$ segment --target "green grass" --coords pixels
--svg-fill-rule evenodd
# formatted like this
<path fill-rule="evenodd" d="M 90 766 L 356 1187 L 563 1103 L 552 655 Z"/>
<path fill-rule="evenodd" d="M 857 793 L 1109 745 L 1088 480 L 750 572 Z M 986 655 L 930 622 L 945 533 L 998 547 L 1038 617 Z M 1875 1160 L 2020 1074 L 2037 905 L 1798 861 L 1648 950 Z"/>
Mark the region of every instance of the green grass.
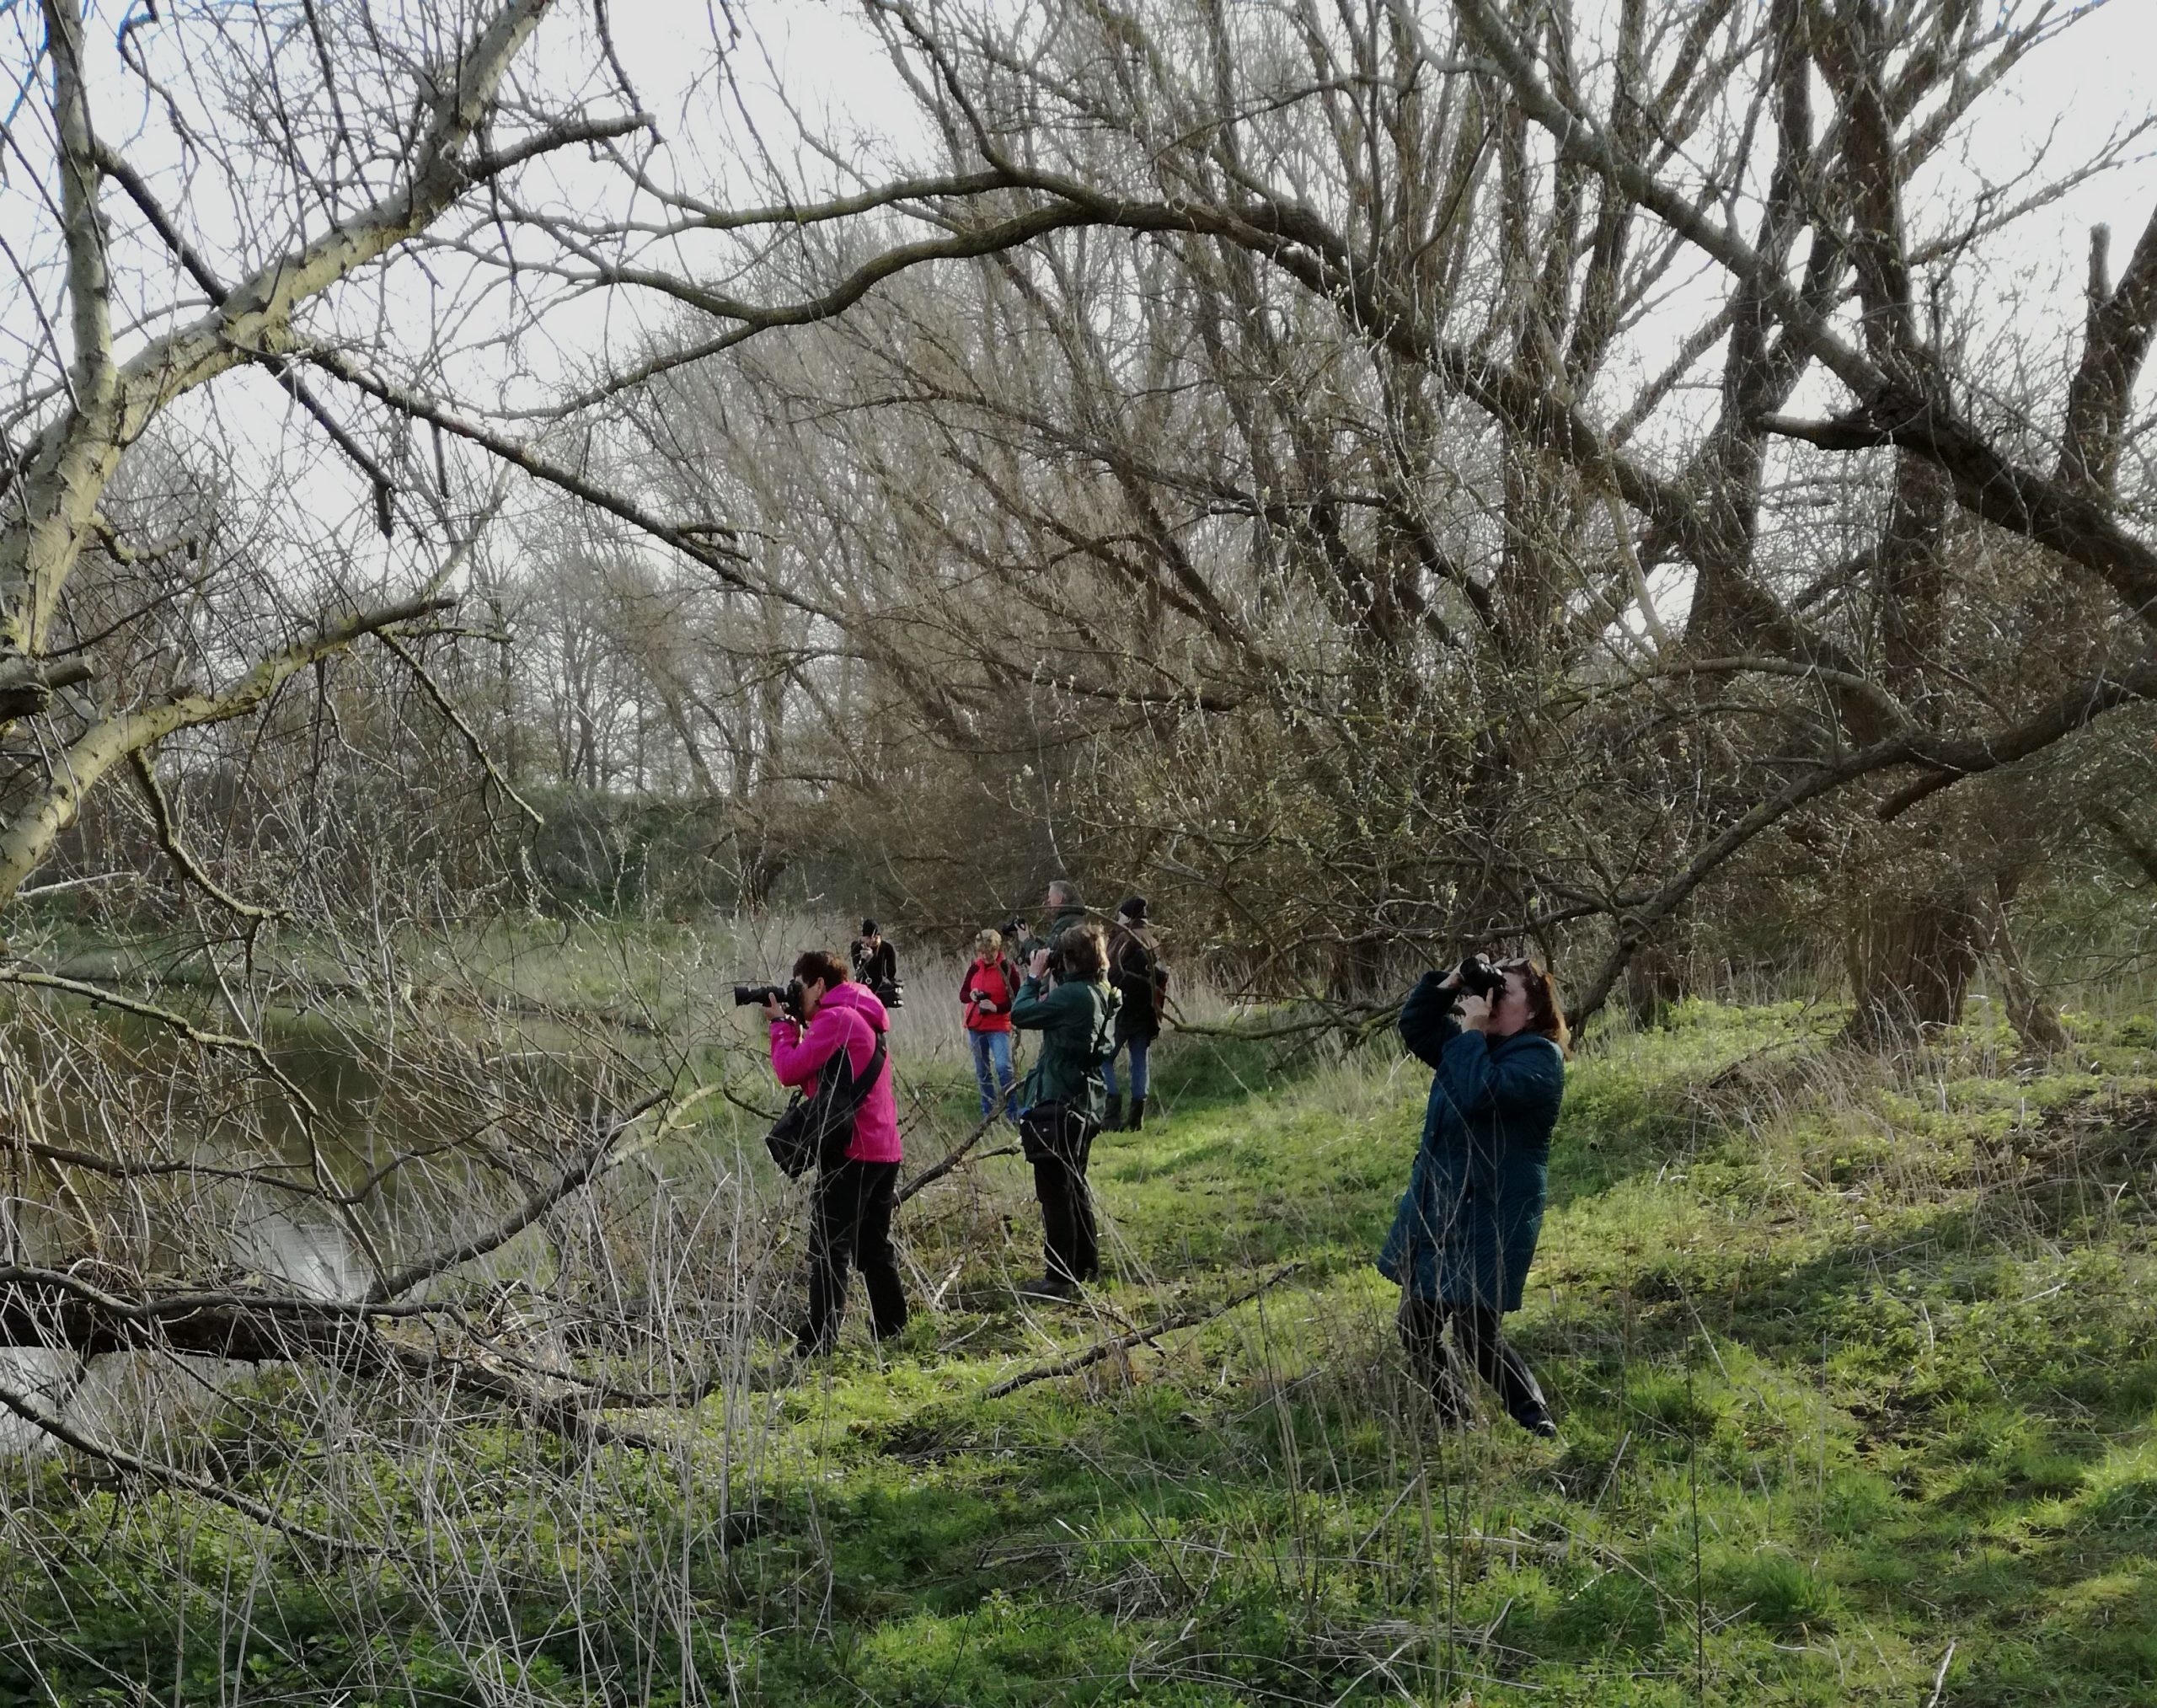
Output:
<path fill-rule="evenodd" d="M 1559 1405 L 1564 1440 L 1544 1445 L 1509 1428 L 1440 1438 L 1393 1344 L 1390 1292 L 1368 1266 L 1411 1158 L 1428 1075 L 1389 1049 L 1288 1071 L 1250 1045 L 1164 1049 L 1147 1132 L 1103 1137 L 1094 1156 L 1113 1276 L 1089 1310 L 1024 1309 L 1007 1283 L 1037 1266 L 1035 1221 L 1017 1159 L 986 1159 L 907 1207 L 906 1236 L 923 1273 L 956 1279 L 895 1349 L 857 1338 L 805 1384 L 709 1407 L 695 1447 L 672 1459 L 609 1450 L 587 1465 L 548 1438 L 474 1424 L 446 1463 L 373 1467 L 385 1507 L 417 1516 L 450 1488 L 458 1519 L 395 1570 L 327 1565 L 189 1502 L 73 1488 L 50 1465 L 11 1496 L 13 1629 L 72 1631 L 36 1684 L 25 1652 L 0 1653 L 0 1700 L 136 1701 L 118 1680 L 140 1677 L 163 1702 L 324 1697 L 361 1702 L 1174 1703 L 1924 1704 L 1951 1642 L 1942 1705 L 2146 1703 L 2157 1672 L 2157 1074 L 2145 1021 L 2082 1022 L 2074 1062 L 2026 1071 L 2004 1036 L 1971 1031 L 1897 1066 L 1833 1056 L 1832 1015 L 1692 1005 L 1657 1033 L 1613 1038 L 1576 1063 L 1553 1163 L 1553 1208 L 1516 1335 Z M 1297 1272 L 1251 1304 L 1083 1372 L 985 1400 L 994 1380 L 1136 1324 L 1224 1300 L 1291 1260 Z M 235 1561 L 269 1552 L 244 1627 L 230 1612 Z M 971 1094 L 946 1077 L 955 1116 Z"/>

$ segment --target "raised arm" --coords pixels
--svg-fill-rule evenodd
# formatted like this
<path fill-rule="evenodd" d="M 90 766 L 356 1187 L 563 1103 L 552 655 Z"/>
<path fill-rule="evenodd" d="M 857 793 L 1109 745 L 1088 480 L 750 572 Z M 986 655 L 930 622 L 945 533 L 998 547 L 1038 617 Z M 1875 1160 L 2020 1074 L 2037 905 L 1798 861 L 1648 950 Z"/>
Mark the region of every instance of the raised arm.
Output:
<path fill-rule="evenodd" d="M 1459 993 L 1452 982 L 1452 972 L 1427 972 L 1403 1004 L 1397 1025 L 1410 1052 L 1434 1069 L 1441 1065 L 1442 1053 L 1448 1042 L 1462 1035 L 1462 1029 L 1452 1007 Z"/>
<path fill-rule="evenodd" d="M 1052 1024 L 1055 1016 L 1052 1004 L 1052 993 L 1045 990 L 1041 979 L 1030 976 L 1021 986 L 1010 1007 L 1010 1018 L 1014 1027 L 1029 1030 L 1043 1030 Z"/>
<path fill-rule="evenodd" d="M 806 1086 L 843 1044 L 848 1036 L 847 1015 L 837 1008 L 821 1011 L 805 1031 L 790 1016 L 773 1020 L 770 1026 L 770 1052 L 775 1076 L 782 1084 L 797 1088 Z"/>

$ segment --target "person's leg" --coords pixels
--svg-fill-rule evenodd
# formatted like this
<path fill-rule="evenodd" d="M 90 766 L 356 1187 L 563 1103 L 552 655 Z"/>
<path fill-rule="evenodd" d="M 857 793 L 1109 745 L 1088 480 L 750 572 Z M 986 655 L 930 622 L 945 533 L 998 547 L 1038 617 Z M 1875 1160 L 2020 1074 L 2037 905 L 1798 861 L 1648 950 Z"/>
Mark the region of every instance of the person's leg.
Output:
<path fill-rule="evenodd" d="M 1453 1314 L 1455 1337 L 1478 1373 L 1498 1394 L 1510 1416 L 1523 1427 L 1539 1434 L 1555 1432 L 1546 1400 L 1532 1371 L 1519 1353 L 1502 1336 L 1498 1311 L 1476 1304 L 1460 1308 Z"/>
<path fill-rule="evenodd" d="M 894 1336 L 905 1329 L 909 1311 L 890 1233 L 897 1205 L 898 1162 L 858 1164 L 864 1175 L 854 1241 L 854 1261 L 861 1274 L 870 1305 L 872 1333 L 880 1340 Z"/>
<path fill-rule="evenodd" d="M 812 1357 L 831 1349 L 843 1317 L 847 1289 L 847 1276 L 858 1217 L 861 1165 L 850 1161 L 821 1174 L 813 1196 L 811 1215 L 808 1314 L 797 1339 L 796 1352 Z"/>
<path fill-rule="evenodd" d="M 1042 1210 L 1045 1276 L 1051 1280 L 1071 1284 L 1078 1279 L 1072 1261 L 1076 1239 L 1074 1204 L 1071 1174 L 1068 1163 L 1060 1156 L 1045 1154 L 1033 1164 L 1037 1199 Z"/>
<path fill-rule="evenodd" d="M 1143 1036 L 1134 1036 L 1129 1041 L 1129 1076 L 1131 1089 L 1130 1116 L 1127 1130 L 1141 1131 L 1143 1127 L 1149 1083 L 1149 1054 L 1151 1040 Z"/>
<path fill-rule="evenodd" d="M 1008 1080 L 1008 1040 L 1005 1034 L 970 1030 L 967 1035 L 980 1095 L 982 1116 L 986 1121 L 995 1107 L 996 1084 L 992 1077 L 993 1041 L 1004 1041 L 1006 1052 L 1004 1077 Z"/>
<path fill-rule="evenodd" d="M 1432 1396 L 1442 1425 L 1448 1427 L 1464 1427 L 1474 1420 L 1473 1405 L 1444 1338 L 1445 1307 L 1434 1301 L 1410 1298 L 1404 1300 L 1396 1320 L 1400 1336 L 1415 1372 Z"/>
<path fill-rule="evenodd" d="M 1073 1272 L 1080 1282 L 1097 1281 L 1100 1271 L 1098 1233 L 1087 1173 L 1092 1139 L 1091 1132 L 1084 1132 L 1075 1142 L 1075 1162 L 1073 1170 Z"/>
<path fill-rule="evenodd" d="M 1116 1059 L 1124 1047 L 1118 1043 L 1101 1068 L 1104 1086 L 1109 1096 L 1105 1124 L 1111 1129 L 1120 1128 L 1122 1120 L 1123 1100 L 1116 1072 Z"/>
<path fill-rule="evenodd" d="M 989 1041 L 990 1058 L 994 1071 L 1002 1116 L 1009 1125 L 1017 1127 L 1019 1120 L 1012 1055 L 1010 1032 L 999 1031 L 981 1035 Z"/>

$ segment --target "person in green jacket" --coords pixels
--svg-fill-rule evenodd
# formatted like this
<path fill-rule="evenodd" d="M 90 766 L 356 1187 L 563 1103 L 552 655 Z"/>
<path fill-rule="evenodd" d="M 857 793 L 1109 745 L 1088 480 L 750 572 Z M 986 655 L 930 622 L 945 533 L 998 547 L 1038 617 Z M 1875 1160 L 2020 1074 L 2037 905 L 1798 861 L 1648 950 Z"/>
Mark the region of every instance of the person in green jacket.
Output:
<path fill-rule="evenodd" d="M 1543 1394 L 1528 1365 L 1500 1334 L 1501 1314 L 1519 1308 L 1546 1206 L 1550 1144 L 1563 1095 L 1567 1029 L 1548 973 L 1530 961 L 1498 963 L 1506 984 L 1490 997 L 1462 993 L 1459 973 L 1427 972 L 1401 1008 L 1399 1028 L 1410 1050 L 1434 1069 L 1424 1129 L 1405 1193 L 1376 1264 L 1381 1272 L 1404 1288 L 1399 1328 L 1404 1343 L 1448 1427 L 1464 1426 L 1475 1415 L 1459 1365 L 1463 1358 L 1496 1390 L 1514 1421 L 1539 1437 L 1557 1433 Z M 1455 1348 L 1448 1350 L 1443 1333 L 1450 1321 Z"/>
<path fill-rule="evenodd" d="M 1045 1268 L 1043 1276 L 1021 1290 L 1030 1296 L 1061 1300 L 1074 1298 L 1080 1284 L 1098 1278 L 1098 1234 L 1086 1175 L 1093 1138 L 1100 1129 L 1107 1097 L 1100 1067 L 1113 1048 L 1113 1024 L 1120 999 L 1106 979 L 1105 939 L 1099 924 L 1083 920 L 1065 929 L 1052 945 L 1035 947 L 1027 977 L 1009 1010 L 1013 1026 L 1042 1035 L 1037 1060 L 1020 1086 L 1022 1148 L 1032 1167 L 1043 1218 Z M 1061 977 L 1051 977 L 1052 954 L 1062 965 Z"/>
<path fill-rule="evenodd" d="M 1075 882 L 1067 878 L 1056 878 L 1048 884 L 1044 902 L 1051 918 L 1046 929 L 1038 936 L 1029 930 L 1018 947 L 1022 964 L 1030 965 L 1036 951 L 1045 948 L 1053 951 L 1065 931 L 1088 923 L 1089 917 Z"/>

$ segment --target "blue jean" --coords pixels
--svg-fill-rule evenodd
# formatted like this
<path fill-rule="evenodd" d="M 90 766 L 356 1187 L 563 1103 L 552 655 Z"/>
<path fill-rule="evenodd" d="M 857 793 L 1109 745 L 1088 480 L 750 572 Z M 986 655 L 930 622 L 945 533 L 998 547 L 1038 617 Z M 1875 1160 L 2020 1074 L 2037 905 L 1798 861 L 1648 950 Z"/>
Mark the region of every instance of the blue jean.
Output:
<path fill-rule="evenodd" d="M 1014 1126 L 1018 1122 L 1018 1111 L 1013 1090 L 1013 1071 L 1010 1033 L 1002 1031 L 969 1031 L 968 1036 L 981 1098 L 981 1112 L 984 1119 L 998 1108 L 999 1094 L 1004 1118 Z"/>
<path fill-rule="evenodd" d="M 1132 1099 L 1142 1100 L 1147 1096 L 1149 1080 L 1148 1063 L 1149 1039 L 1134 1036 L 1118 1046 L 1118 1053 L 1128 1051 L 1130 1090 Z M 1113 1053 L 1103 1065 L 1102 1071 L 1106 1092 L 1113 1098 L 1120 1094 L 1115 1068 L 1116 1057 Z"/>

